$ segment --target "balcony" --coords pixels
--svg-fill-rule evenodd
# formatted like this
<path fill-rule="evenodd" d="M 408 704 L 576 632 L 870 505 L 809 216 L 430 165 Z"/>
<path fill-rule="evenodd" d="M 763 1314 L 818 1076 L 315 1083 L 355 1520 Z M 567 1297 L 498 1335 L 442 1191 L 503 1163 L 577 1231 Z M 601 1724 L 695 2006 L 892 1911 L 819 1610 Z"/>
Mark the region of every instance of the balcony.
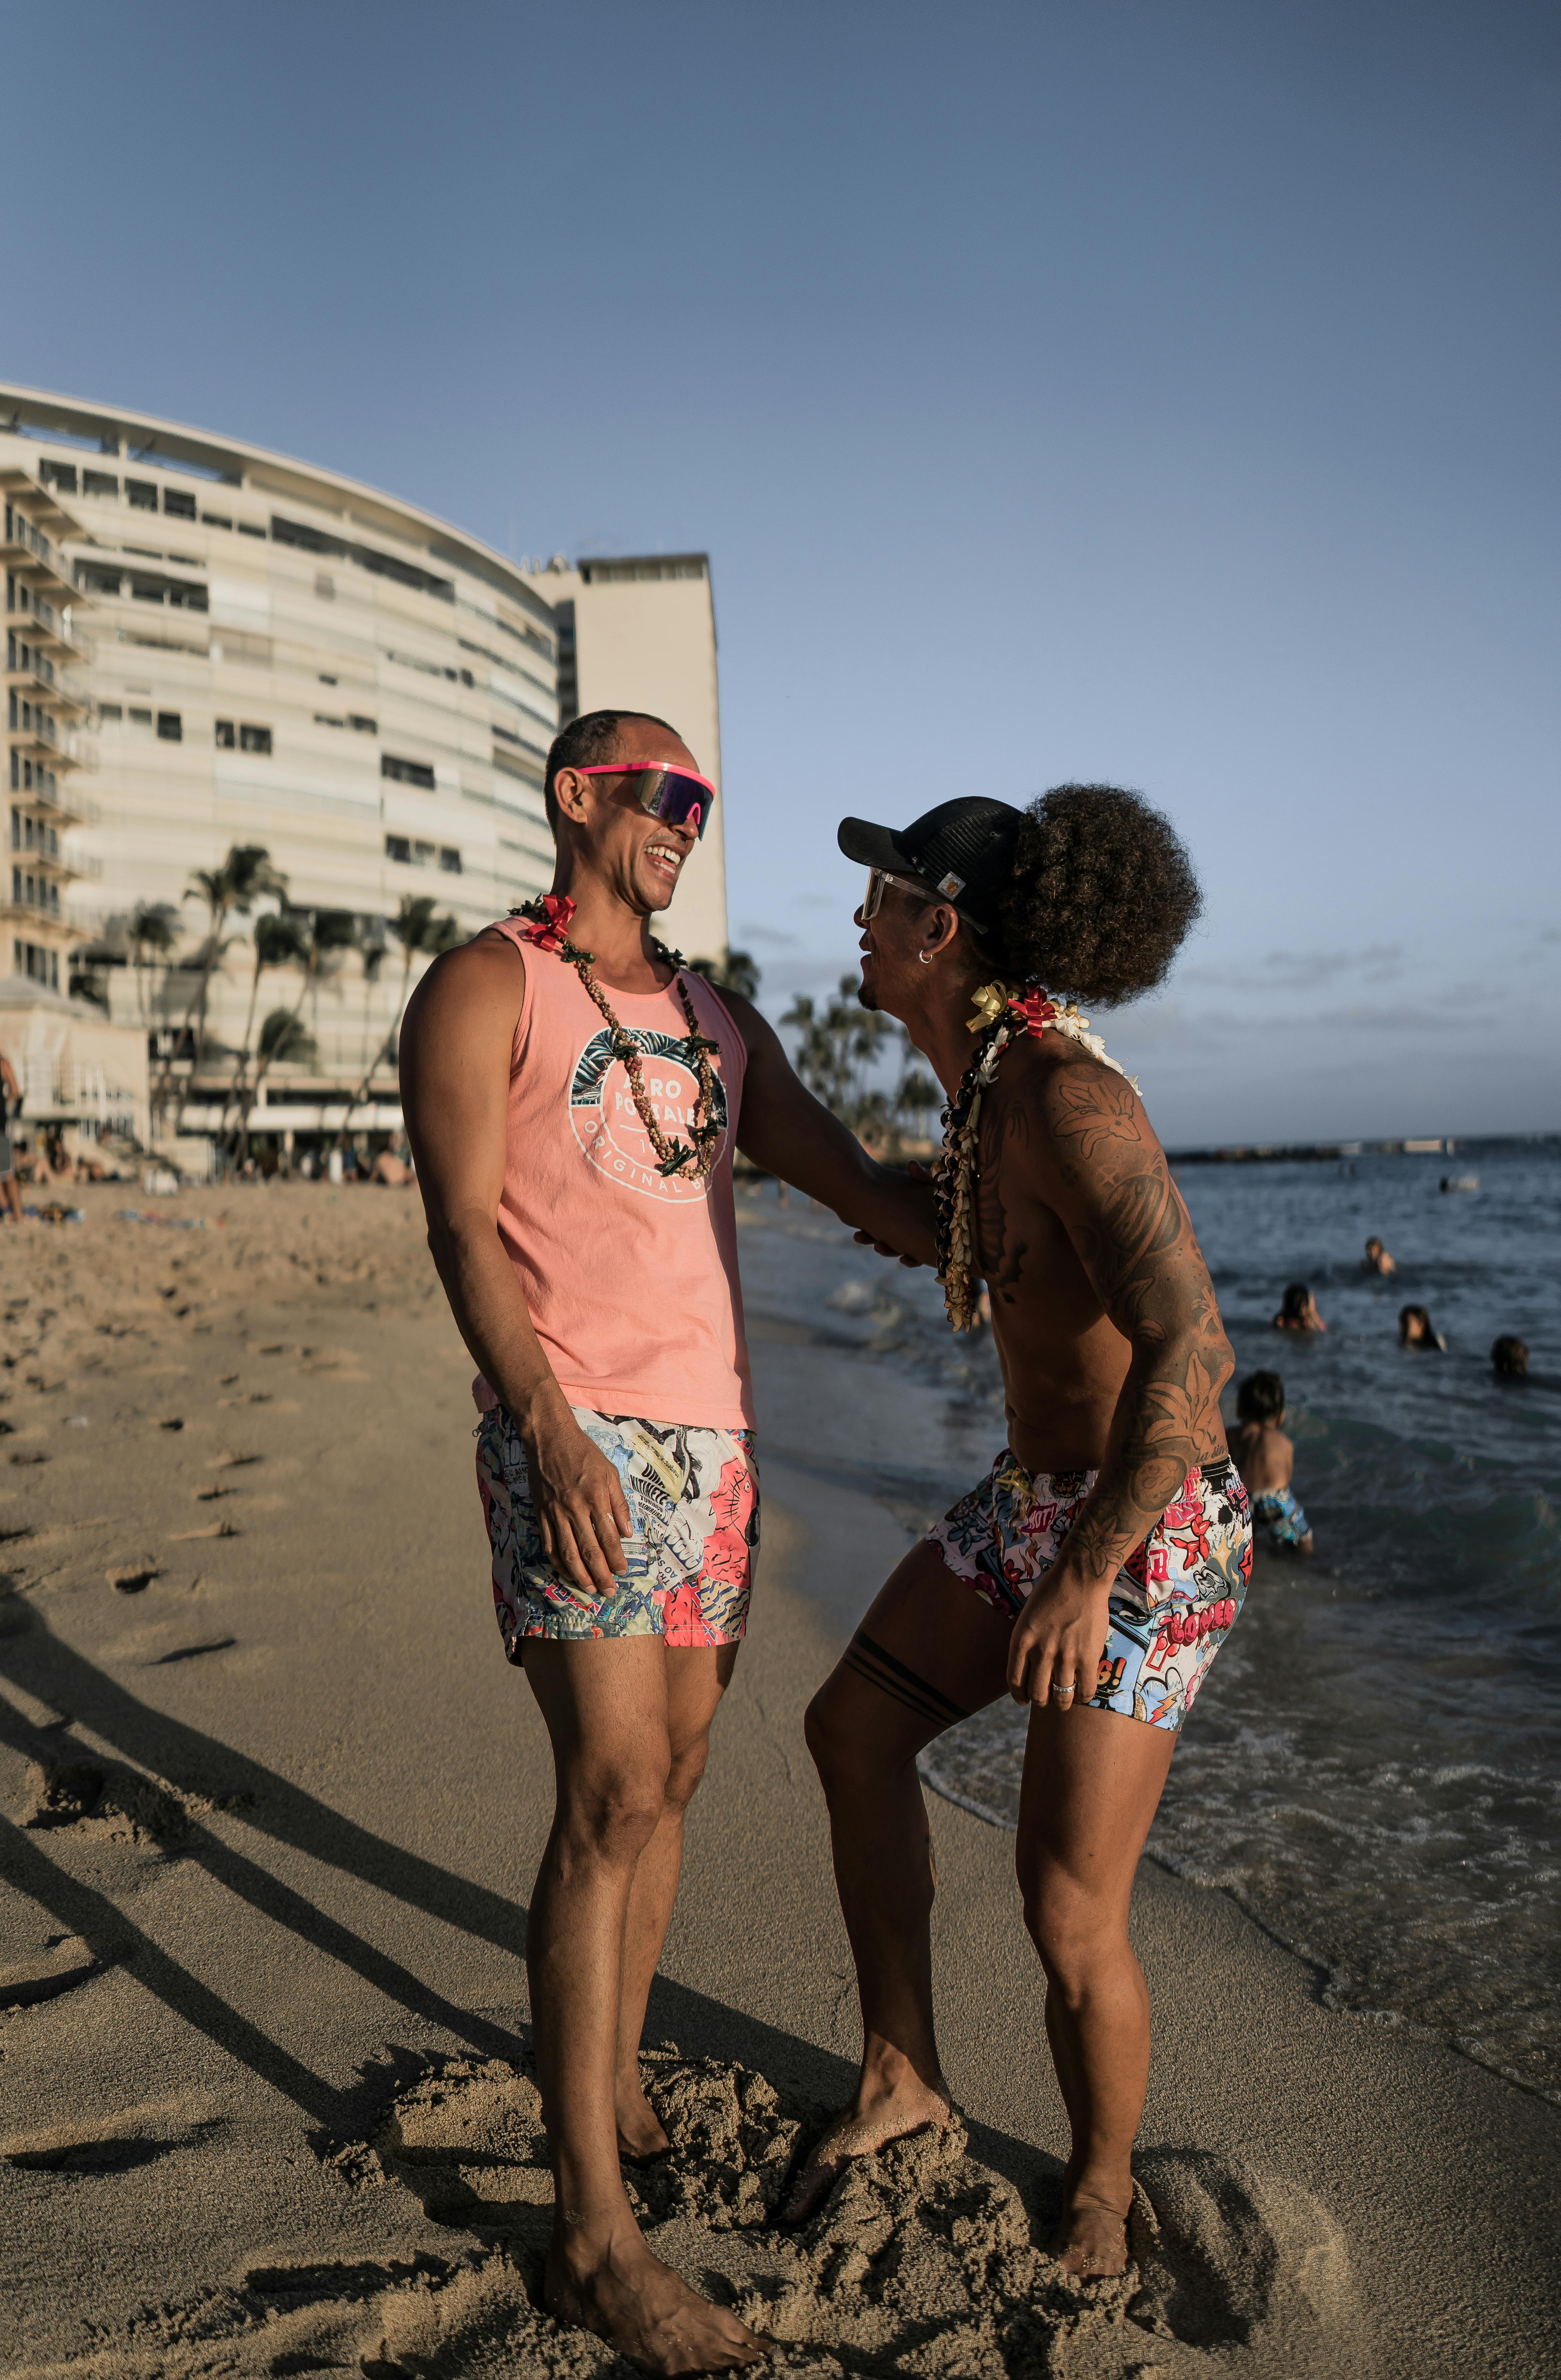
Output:
<path fill-rule="evenodd" d="M 8 795 L 10 806 L 24 817 L 51 823 L 59 831 L 74 825 L 94 825 L 100 822 L 100 807 L 71 788 L 62 793 L 53 772 L 36 762 L 25 760 L 18 754 L 13 781 Z"/>
<path fill-rule="evenodd" d="M 16 692 L 23 700 L 45 707 L 60 719 L 83 718 L 91 708 L 86 699 L 69 690 L 55 672 L 51 663 L 41 655 L 24 664 L 5 670 L 6 687 Z"/>

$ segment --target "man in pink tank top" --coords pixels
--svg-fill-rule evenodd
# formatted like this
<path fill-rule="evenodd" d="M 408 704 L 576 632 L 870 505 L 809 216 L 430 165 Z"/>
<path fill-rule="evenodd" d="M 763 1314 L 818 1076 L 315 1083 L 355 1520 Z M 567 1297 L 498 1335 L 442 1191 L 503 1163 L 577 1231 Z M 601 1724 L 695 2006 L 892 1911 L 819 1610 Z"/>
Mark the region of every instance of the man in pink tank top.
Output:
<path fill-rule="evenodd" d="M 650 934 L 708 820 L 713 790 L 666 722 L 634 712 L 594 712 L 570 724 L 552 747 L 544 794 L 558 855 L 552 895 L 436 962 L 410 1002 L 401 1044 L 402 1092 L 435 1263 L 479 1374 L 479 1480 L 491 1540 L 494 1600 L 506 1654 L 523 1668 L 551 1737 L 558 1780 L 556 1813 L 530 1908 L 527 1955 L 535 2043 L 557 2193 L 544 2301 L 557 2318 L 587 2326 L 657 2374 L 727 2369 L 764 2360 L 765 2343 L 685 2286 L 643 2243 L 624 2191 L 619 2160 L 654 2158 L 668 2143 L 639 2078 L 639 2038 L 678 1880 L 684 1813 L 706 1762 L 709 1729 L 745 1629 L 759 1512 L 751 1389 L 738 1281 L 731 1171 L 734 1147 L 913 1260 L 934 1257 L 929 1193 L 881 1169 L 798 1081 L 774 1032 L 750 1003 L 685 970 Z"/>

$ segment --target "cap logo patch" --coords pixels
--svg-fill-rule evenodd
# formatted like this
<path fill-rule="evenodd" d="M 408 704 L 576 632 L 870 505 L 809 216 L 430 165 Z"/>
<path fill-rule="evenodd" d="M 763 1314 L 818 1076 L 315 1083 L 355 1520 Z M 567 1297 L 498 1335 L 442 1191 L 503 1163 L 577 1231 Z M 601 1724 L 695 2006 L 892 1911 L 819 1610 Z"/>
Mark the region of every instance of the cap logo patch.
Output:
<path fill-rule="evenodd" d="M 950 899 L 955 899 L 965 889 L 966 880 L 951 871 L 939 880 L 937 890 Z"/>

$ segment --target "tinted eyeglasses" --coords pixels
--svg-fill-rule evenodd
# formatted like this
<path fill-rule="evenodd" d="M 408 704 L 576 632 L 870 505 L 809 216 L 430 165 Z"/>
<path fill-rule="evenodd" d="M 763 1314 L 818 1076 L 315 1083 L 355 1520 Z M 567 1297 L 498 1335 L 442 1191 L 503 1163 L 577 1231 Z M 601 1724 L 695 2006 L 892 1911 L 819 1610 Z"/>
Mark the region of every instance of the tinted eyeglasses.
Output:
<path fill-rule="evenodd" d="M 635 791 L 640 806 L 646 812 L 670 825 L 694 824 L 701 840 L 715 799 L 715 788 L 710 780 L 695 772 L 657 763 L 616 761 L 578 770 L 579 775 L 611 774 L 636 775 L 640 781 Z"/>
<path fill-rule="evenodd" d="M 931 902 L 936 897 L 928 887 L 915 880 L 879 868 L 869 869 L 867 889 L 858 914 L 859 921 L 864 925 L 873 917 L 881 905 L 884 890 L 891 885 L 904 891 L 921 903 Z"/>

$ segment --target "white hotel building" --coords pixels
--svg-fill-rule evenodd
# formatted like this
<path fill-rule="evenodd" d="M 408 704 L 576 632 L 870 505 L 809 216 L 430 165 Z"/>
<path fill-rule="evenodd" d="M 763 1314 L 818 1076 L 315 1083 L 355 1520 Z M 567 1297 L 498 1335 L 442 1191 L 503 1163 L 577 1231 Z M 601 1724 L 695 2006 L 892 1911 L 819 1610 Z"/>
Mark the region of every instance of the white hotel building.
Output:
<path fill-rule="evenodd" d="M 288 910 L 349 912 L 358 944 L 305 998 L 301 1015 L 319 1053 L 310 1066 L 277 1067 L 252 1125 L 274 1132 L 329 1129 L 395 1021 L 403 955 L 385 928 L 406 896 L 430 895 L 465 937 L 548 884 L 554 861 L 542 795 L 545 754 L 560 720 L 556 623 L 544 581 L 441 520 L 342 477 L 168 422 L 0 385 L 0 486 L 6 493 L 7 759 L 12 869 L 0 956 L 0 1043 L 15 1060 L 18 1017 L 67 1010 L 125 1028 L 140 1051 L 185 1023 L 209 926 L 204 903 L 186 895 L 192 871 L 216 868 L 232 844 L 262 845 L 285 880 Z M 210 986 L 204 1056 L 183 1110 L 187 1135 L 215 1118 L 244 1031 L 254 963 L 250 917 L 230 917 L 232 941 Z M 725 948 L 725 889 L 719 839 L 707 837 L 664 929 L 693 953 Z M 161 910 L 179 938 L 173 963 L 140 964 L 130 924 L 138 910 Z M 304 982 L 296 965 L 262 978 L 255 1016 L 297 1004 Z M 353 1123 L 387 1129 L 399 1120 L 393 1068 Z M 674 713 L 656 671 L 617 698 Z"/>

